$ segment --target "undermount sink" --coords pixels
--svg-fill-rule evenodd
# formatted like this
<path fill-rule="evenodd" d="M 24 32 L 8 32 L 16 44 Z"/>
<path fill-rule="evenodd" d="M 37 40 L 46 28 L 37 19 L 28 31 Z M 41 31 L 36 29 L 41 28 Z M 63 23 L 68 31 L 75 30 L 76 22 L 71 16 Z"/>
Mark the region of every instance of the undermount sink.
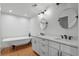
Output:
<path fill-rule="evenodd" d="M 41 36 L 45 36 L 45 34 L 44 33 L 40 33 Z"/>

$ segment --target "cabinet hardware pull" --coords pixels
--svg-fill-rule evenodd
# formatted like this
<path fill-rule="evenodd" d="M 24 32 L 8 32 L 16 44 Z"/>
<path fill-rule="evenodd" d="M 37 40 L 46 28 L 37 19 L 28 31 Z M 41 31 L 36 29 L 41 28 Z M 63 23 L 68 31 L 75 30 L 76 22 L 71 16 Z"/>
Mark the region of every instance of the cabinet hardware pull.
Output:
<path fill-rule="evenodd" d="M 61 51 L 60 56 L 62 56 L 62 52 Z"/>
<path fill-rule="evenodd" d="M 59 55 L 59 50 L 58 52 L 58 57 Z"/>

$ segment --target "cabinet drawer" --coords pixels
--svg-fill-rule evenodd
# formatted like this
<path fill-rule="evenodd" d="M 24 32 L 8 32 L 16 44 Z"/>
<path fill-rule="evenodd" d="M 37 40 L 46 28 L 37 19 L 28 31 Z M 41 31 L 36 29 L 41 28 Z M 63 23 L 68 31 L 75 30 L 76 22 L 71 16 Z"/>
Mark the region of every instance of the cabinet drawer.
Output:
<path fill-rule="evenodd" d="M 53 42 L 54 41 L 49 41 L 49 47 L 53 47 L 54 48 L 59 49 L 59 43 Z"/>
<path fill-rule="evenodd" d="M 76 55 L 77 57 L 77 54 L 78 48 L 76 48 L 64 45 L 61 45 L 61 48 L 62 52 L 65 52 L 72 55 Z"/>
<path fill-rule="evenodd" d="M 40 43 L 42 43 L 46 45 L 48 45 L 48 40 L 44 39 L 40 39 Z"/>

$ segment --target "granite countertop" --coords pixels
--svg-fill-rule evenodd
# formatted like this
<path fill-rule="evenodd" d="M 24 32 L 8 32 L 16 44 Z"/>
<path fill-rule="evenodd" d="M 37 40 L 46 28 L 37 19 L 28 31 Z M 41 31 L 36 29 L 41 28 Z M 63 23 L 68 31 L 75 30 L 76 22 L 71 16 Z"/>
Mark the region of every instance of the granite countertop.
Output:
<path fill-rule="evenodd" d="M 57 36 L 52 36 L 44 35 L 46 36 L 38 35 L 34 35 L 33 37 L 43 38 L 44 39 L 49 40 L 62 44 L 67 45 L 73 47 L 78 47 L 78 40 L 68 40 L 55 37 Z"/>

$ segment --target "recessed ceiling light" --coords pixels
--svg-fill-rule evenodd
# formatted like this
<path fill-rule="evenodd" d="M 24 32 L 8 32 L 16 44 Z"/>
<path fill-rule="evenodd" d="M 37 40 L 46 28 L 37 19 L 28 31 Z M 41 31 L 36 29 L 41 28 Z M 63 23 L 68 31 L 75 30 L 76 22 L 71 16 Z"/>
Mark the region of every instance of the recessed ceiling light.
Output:
<path fill-rule="evenodd" d="M 10 14 L 12 11 L 13 10 L 9 10 Z"/>

